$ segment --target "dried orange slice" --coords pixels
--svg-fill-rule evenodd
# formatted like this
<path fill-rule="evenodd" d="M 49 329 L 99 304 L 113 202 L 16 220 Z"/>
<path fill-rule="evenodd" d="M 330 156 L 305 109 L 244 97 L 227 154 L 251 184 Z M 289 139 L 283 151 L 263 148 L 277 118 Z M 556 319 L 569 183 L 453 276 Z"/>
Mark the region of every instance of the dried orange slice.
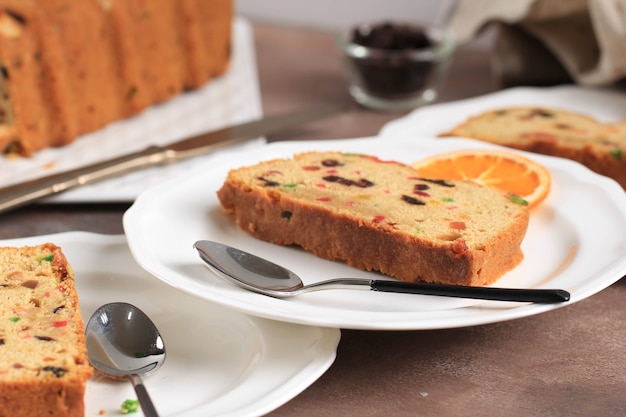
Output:
<path fill-rule="evenodd" d="M 545 199 L 549 192 L 551 184 L 551 177 L 549 171 L 542 165 L 517 153 L 497 150 L 475 149 L 477 150 L 464 150 L 435 155 L 416 162 L 411 165 L 418 171 L 420 176 L 425 178 L 449 180 L 460 179 L 472 180 L 481 184 L 498 188 L 511 194 L 511 198 L 534 208 Z"/>

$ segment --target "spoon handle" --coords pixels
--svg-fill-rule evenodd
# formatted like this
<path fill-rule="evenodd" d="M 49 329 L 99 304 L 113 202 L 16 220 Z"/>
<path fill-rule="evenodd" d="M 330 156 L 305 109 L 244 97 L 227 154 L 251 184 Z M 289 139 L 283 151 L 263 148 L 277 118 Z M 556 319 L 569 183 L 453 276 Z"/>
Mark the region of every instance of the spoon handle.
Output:
<path fill-rule="evenodd" d="M 142 380 L 137 374 L 129 375 L 129 378 L 134 388 L 136 393 L 143 413 L 145 417 L 159 417 L 159 415 L 155 408 L 153 403 Z"/>
<path fill-rule="evenodd" d="M 569 292 L 559 289 L 523 289 L 465 286 L 440 284 L 422 283 L 412 283 L 395 281 L 379 280 L 371 280 L 371 289 L 375 291 L 401 293 L 405 293 L 452 297 L 522 302 L 549 303 L 569 301 L 570 296 Z"/>

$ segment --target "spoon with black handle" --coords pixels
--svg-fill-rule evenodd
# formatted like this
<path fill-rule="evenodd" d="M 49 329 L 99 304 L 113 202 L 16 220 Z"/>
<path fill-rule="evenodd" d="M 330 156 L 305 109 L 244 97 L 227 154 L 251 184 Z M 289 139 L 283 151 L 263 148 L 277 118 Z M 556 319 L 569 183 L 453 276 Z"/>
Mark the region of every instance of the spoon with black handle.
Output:
<path fill-rule="evenodd" d="M 265 295 L 280 298 L 295 296 L 312 291 L 335 289 L 365 289 L 374 291 L 417 294 L 488 300 L 542 303 L 554 303 L 570 301 L 570 293 L 561 289 L 523 289 L 467 286 L 424 283 L 414 283 L 392 280 L 345 278 L 327 280 L 304 286 L 302 280 L 292 271 L 245 251 L 215 241 L 201 240 L 193 244 L 200 257 L 212 271 L 226 280 L 246 289 Z"/>

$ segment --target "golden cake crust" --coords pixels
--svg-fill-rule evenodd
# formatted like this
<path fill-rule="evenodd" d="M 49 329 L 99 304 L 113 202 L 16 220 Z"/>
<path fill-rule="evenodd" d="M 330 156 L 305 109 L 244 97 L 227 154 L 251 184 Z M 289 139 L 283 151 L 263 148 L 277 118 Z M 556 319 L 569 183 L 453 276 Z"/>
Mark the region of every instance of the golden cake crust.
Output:
<path fill-rule="evenodd" d="M 13 247 L 0 248 L 0 379 L 0 415 L 13 417 L 54 416 L 83 417 L 84 413 L 84 396 L 86 384 L 93 372 L 88 362 L 84 337 L 84 328 L 72 272 L 61 249 L 51 242 L 37 246 Z"/>
<path fill-rule="evenodd" d="M 626 190 L 626 122 L 609 124 L 600 122 L 586 115 L 561 109 L 542 107 L 522 107 L 510 106 L 486 111 L 471 117 L 448 131 L 440 133 L 439 137 L 457 136 L 471 138 L 522 150 L 570 159 L 578 162 L 598 173 L 614 179 Z"/>
<path fill-rule="evenodd" d="M 223 207 L 235 220 L 241 229 L 260 239 L 283 245 L 298 245 L 322 258 L 342 261 L 359 269 L 377 271 L 404 281 L 438 282 L 463 285 L 484 285 L 492 283 L 519 263 L 523 257 L 520 247 L 528 225 L 529 213 L 527 208 L 513 203 L 498 191 L 468 182 L 447 182 L 451 187 L 442 186 L 435 182 L 416 178 L 416 171 L 402 164 L 383 161 L 368 156 L 328 152 L 310 152 L 297 155 L 291 160 L 273 160 L 231 171 L 217 195 Z M 362 188 L 348 181 L 358 183 L 362 180 L 373 183 Z M 325 166 L 330 160 L 338 165 Z M 477 207 L 484 211 L 475 215 Z"/>

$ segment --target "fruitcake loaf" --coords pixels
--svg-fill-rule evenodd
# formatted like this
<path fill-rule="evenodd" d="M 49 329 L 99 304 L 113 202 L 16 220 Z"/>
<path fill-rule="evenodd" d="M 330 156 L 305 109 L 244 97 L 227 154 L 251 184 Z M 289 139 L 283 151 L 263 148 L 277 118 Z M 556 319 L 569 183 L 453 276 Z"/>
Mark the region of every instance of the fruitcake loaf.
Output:
<path fill-rule="evenodd" d="M 484 285 L 492 283 L 521 262 L 523 256 L 520 246 L 528 227 L 529 211 L 526 206 L 517 204 L 500 191 L 471 182 L 420 178 L 411 167 L 392 161 L 385 161 L 372 156 L 337 152 L 307 152 L 295 155 L 292 159 L 279 159 L 262 162 L 256 165 L 231 170 L 217 194 L 223 208 L 233 217 L 240 228 L 257 238 L 282 245 L 298 245 L 322 258 L 342 261 L 361 270 L 377 271 L 404 281 L 419 281 L 466 285 Z"/>
<path fill-rule="evenodd" d="M 73 141 L 80 135 L 97 130 L 112 122 L 132 116 L 152 105 L 165 101 L 184 91 L 199 88 L 226 70 L 230 59 L 233 0 L 80 0 L 0 0 L 0 152 L 15 152 L 26 156 L 49 146 L 62 146 Z"/>
<path fill-rule="evenodd" d="M 506 107 L 486 111 L 470 118 L 446 132 L 439 134 L 440 137 L 453 136 L 467 137 L 518 149 L 571 159 L 581 163 L 597 173 L 613 178 L 626 190 L 626 122 L 612 124 L 600 122 L 586 115 L 561 109 L 538 107 Z"/>
<path fill-rule="evenodd" d="M 87 380 L 93 374 L 86 353 L 83 324 L 72 271 L 61 249 L 53 244 L 48 243 L 37 246 L 13 247 L 0 247 L 0 416 L 13 417 L 53 416 L 84 417 L 84 394 Z"/>

